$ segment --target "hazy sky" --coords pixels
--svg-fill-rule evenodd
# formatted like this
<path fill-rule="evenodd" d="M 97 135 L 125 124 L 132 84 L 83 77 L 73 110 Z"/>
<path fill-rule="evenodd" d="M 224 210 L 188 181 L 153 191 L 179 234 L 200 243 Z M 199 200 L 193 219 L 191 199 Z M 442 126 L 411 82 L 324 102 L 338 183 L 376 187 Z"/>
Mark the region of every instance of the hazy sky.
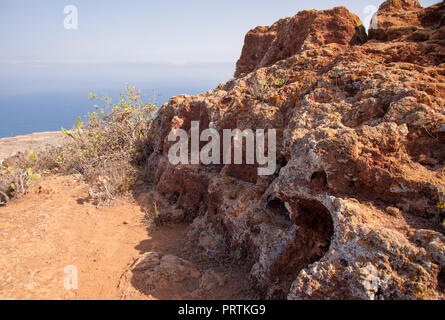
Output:
<path fill-rule="evenodd" d="M 245 33 L 250 29 L 258 25 L 270 25 L 281 17 L 291 16 L 304 9 L 326 9 L 343 4 L 364 20 L 368 15 L 364 8 L 368 6 L 377 6 L 383 1 L 365 0 L 332 1 L 262 0 L 172 0 L 168 1 L 124 0 L 0 0 L 0 63 L 86 63 L 169 62 L 173 63 L 232 62 L 236 61 L 240 54 Z M 75 5 L 78 10 L 79 30 L 65 30 L 64 25 L 65 15 L 63 11 L 66 5 Z M 423 6 L 428 6 L 438 1 L 425 0 L 421 2 Z"/>

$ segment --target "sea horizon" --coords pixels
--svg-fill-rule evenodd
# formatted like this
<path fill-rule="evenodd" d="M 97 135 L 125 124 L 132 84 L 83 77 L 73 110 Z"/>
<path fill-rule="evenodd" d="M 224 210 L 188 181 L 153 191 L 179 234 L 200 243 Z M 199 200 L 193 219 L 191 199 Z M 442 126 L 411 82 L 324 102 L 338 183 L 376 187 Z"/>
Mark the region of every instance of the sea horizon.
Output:
<path fill-rule="evenodd" d="M 3 70 L 0 77 L 0 138 L 12 137 L 20 135 L 25 135 L 37 132 L 60 131 L 61 127 L 70 128 L 74 125 L 77 116 L 84 118 L 95 109 L 91 107 L 97 103 L 100 107 L 103 102 L 88 99 L 88 94 L 93 91 L 99 98 L 105 96 L 110 97 L 115 101 L 119 98 L 119 94 L 124 92 L 127 85 L 134 86 L 142 92 L 142 100 L 146 102 L 155 103 L 159 106 L 168 101 L 171 97 L 183 94 L 195 95 L 215 88 L 220 83 L 229 80 L 233 75 L 236 63 L 228 62 L 182 63 L 154 63 L 150 62 L 134 63 L 72 63 L 30 62 L 0 63 Z"/>

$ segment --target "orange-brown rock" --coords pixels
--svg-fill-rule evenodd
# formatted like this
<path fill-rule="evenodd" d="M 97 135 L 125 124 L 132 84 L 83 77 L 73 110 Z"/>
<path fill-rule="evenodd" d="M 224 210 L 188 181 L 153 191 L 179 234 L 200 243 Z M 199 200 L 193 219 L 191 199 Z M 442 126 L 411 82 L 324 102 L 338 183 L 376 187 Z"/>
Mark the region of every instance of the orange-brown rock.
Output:
<path fill-rule="evenodd" d="M 251 268 L 251 277 L 267 298 L 312 299 L 445 299 L 445 287 L 445 176 L 445 79 L 444 42 L 437 38 L 414 42 L 410 36 L 387 37 L 362 43 L 360 21 L 342 7 L 331 10 L 303 12 L 292 18 L 281 20 L 270 28 L 258 28 L 249 33 L 237 70 L 237 77 L 208 92 L 195 96 L 176 96 L 162 107 L 153 127 L 152 152 L 149 165 L 156 169 L 157 188 L 170 203 L 184 209 L 187 218 L 197 217 L 190 230 L 214 254 L 214 246 L 207 236 L 218 234 L 235 257 Z M 167 136 L 172 128 L 182 128 L 189 132 L 191 120 L 200 120 L 201 130 L 211 127 L 220 132 L 224 129 L 254 129 L 277 128 L 277 170 L 272 177 L 260 177 L 253 165 L 171 165 L 166 157 L 170 146 Z M 400 9 L 441 22 L 444 18 L 443 3 L 424 9 L 414 1 L 389 1 L 380 8 L 388 17 L 400 15 Z M 210 230 L 201 230 L 207 224 Z"/>
<path fill-rule="evenodd" d="M 255 70 L 257 68 L 269 66 L 280 60 L 285 59 L 305 49 L 317 47 L 331 43 L 335 43 L 345 45 L 358 44 L 366 41 L 366 35 L 365 30 L 360 20 L 356 15 L 352 14 L 344 7 L 337 7 L 331 10 L 319 11 L 313 10 L 300 12 L 293 17 L 282 19 L 269 27 L 258 27 L 248 32 L 246 36 L 244 45 L 240 59 L 237 63 L 235 76 L 237 77 Z"/>
<path fill-rule="evenodd" d="M 383 3 L 380 7 L 377 14 L 376 21 L 377 28 L 371 28 L 369 31 L 369 38 L 384 41 L 401 39 L 405 40 L 418 41 L 434 40 L 445 41 L 445 20 L 443 19 L 445 11 L 445 4 L 443 1 L 429 8 L 424 9 L 417 0 L 390 0 Z"/>

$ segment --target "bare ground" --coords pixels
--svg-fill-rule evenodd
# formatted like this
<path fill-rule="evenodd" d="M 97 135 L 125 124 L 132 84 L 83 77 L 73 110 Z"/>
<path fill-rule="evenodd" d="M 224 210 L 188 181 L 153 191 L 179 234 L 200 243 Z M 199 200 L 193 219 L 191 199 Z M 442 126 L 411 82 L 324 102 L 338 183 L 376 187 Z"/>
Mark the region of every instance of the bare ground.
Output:
<path fill-rule="evenodd" d="M 186 246 L 184 237 L 187 226 L 180 224 L 163 226 L 150 231 L 144 222 L 145 214 L 139 205 L 130 199 L 118 199 L 113 206 L 100 208 L 88 203 L 88 186 L 76 176 L 51 176 L 44 179 L 30 190 L 25 197 L 0 209 L 0 299 L 201 299 L 240 299 L 252 296 L 247 277 L 241 267 L 210 263 L 203 263 L 191 246 Z M 162 278 L 162 274 L 153 276 L 164 282 L 159 290 L 144 285 L 144 278 L 134 279 L 132 267 L 140 256 L 149 252 L 155 252 L 184 258 L 197 272 L 192 279 L 175 279 L 175 273 L 169 275 L 170 278 Z M 78 290 L 67 290 L 64 285 L 65 278 L 73 273 L 64 273 L 66 266 L 76 266 L 78 273 Z"/>

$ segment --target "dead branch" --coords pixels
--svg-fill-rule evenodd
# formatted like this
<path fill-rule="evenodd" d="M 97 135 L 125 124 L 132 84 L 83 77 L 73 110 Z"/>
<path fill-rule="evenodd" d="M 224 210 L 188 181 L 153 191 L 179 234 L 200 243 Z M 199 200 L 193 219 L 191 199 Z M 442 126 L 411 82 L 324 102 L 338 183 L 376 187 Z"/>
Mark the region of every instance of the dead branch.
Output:
<path fill-rule="evenodd" d="M 2 196 L 4 200 L 4 202 L 0 202 L 0 206 L 6 205 L 9 201 L 10 200 L 9 198 L 4 192 L 0 191 L 0 196 Z"/>

